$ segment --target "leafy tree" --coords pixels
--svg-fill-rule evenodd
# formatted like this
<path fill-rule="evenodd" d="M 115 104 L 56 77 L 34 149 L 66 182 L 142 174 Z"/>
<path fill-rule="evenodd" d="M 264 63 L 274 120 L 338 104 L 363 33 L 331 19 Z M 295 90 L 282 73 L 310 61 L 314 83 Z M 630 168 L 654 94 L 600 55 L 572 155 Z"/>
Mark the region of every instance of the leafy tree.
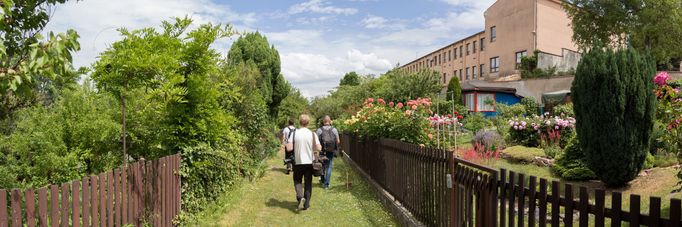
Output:
<path fill-rule="evenodd" d="M 455 100 L 455 103 L 461 105 L 462 103 L 461 88 L 460 83 L 458 77 L 452 77 L 449 82 L 448 84 L 447 91 L 447 99 L 448 101 Z"/>
<path fill-rule="evenodd" d="M 648 49 L 659 64 L 669 64 L 669 59 L 682 57 L 682 45 L 678 45 L 682 35 L 682 15 L 682 3 L 678 0 L 645 0 L 621 1 L 573 0 L 564 2 L 564 7 L 572 21 L 573 39 L 582 49 L 587 49 L 595 44 L 612 44 L 616 46 L 630 45 L 641 52 Z"/>
<path fill-rule="evenodd" d="M 260 92 L 269 108 L 271 117 L 277 116 L 277 108 L 282 101 L 287 95 L 288 90 L 286 87 L 284 78 L 280 73 L 281 68 L 279 54 L 275 48 L 269 44 L 266 37 L 257 32 L 255 33 L 249 33 L 241 37 L 233 43 L 228 54 L 228 63 L 233 66 L 243 62 L 253 62 L 258 69 L 261 75 L 258 79 L 258 85 Z"/>
<path fill-rule="evenodd" d="M 442 88 L 439 81 L 440 77 L 438 72 L 430 70 L 422 70 L 415 73 L 407 73 L 406 71 L 398 69 L 393 69 L 384 74 L 381 79 L 386 80 L 386 86 L 379 92 L 378 96 L 383 97 L 388 100 L 401 101 L 406 101 L 414 98 L 423 97 L 429 97 L 441 91 Z"/>
<path fill-rule="evenodd" d="M 355 72 L 348 72 L 350 73 L 346 73 L 342 79 L 341 78 L 339 86 L 356 86 L 360 84 L 360 79 L 359 75 Z"/>
<path fill-rule="evenodd" d="M 278 126 L 283 127 L 287 124 L 288 119 L 298 119 L 299 115 L 305 112 L 308 106 L 308 100 L 304 97 L 302 95 L 298 89 L 290 87 L 289 95 L 281 102 L 280 108 L 279 115 L 276 122 Z"/>
<path fill-rule="evenodd" d="M 6 0 L 1 3 L 0 19 L 0 119 L 6 118 L 10 113 L 23 106 L 28 106 L 41 100 L 46 93 L 54 92 L 54 87 L 68 83 L 72 84 L 78 76 L 72 69 L 72 52 L 79 50 L 78 35 L 75 31 L 69 30 L 65 33 L 55 34 L 49 31 L 47 38 L 43 37 L 43 30 L 49 20 L 49 9 L 60 3 L 66 2 L 66 0 L 49 0 L 23 1 Z M 51 96 L 50 102 L 56 96 Z"/>
<path fill-rule="evenodd" d="M 601 180 L 610 186 L 621 186 L 633 179 L 641 169 L 648 151 L 653 124 L 655 105 L 652 77 L 655 73 L 655 64 L 650 57 L 641 55 L 635 50 L 631 48 L 614 51 L 596 47 L 585 54 L 578 65 L 571 90 L 576 118 L 576 129 L 579 143 L 587 158 L 587 164 Z"/>

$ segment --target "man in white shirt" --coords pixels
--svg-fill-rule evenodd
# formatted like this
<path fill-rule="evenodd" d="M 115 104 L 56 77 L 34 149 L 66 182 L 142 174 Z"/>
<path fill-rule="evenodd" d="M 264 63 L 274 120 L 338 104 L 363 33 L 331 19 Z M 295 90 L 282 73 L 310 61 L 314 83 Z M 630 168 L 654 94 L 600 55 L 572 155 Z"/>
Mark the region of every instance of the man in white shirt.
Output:
<path fill-rule="evenodd" d="M 307 210 L 310 206 L 310 199 L 312 191 L 312 183 L 313 169 L 312 165 L 314 158 L 314 151 L 321 151 L 321 146 L 318 141 L 317 135 L 307 128 L 310 120 L 309 115 L 300 115 L 300 128 L 296 130 L 292 134 L 287 147 L 293 147 L 294 152 L 295 164 L 293 168 L 293 179 L 296 192 L 296 196 L 298 203 L 298 208 L 302 210 Z M 305 181 L 304 190 L 302 183 L 303 179 Z"/>

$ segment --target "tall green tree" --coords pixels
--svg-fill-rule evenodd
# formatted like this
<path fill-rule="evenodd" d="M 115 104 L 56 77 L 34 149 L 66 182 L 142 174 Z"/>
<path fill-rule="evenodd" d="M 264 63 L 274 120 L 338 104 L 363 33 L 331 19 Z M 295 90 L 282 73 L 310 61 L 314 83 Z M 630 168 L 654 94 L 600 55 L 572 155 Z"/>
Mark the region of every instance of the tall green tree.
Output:
<path fill-rule="evenodd" d="M 0 5 L 1 9 L 0 14 L 0 63 L 0 120 L 6 117 L 20 107 L 28 106 L 41 100 L 45 94 L 54 92 L 53 88 L 65 84 L 73 84 L 78 75 L 74 71 L 72 65 L 72 53 L 79 50 L 78 35 L 74 30 L 69 30 L 65 33 L 54 34 L 50 31 L 45 38 L 43 30 L 48 23 L 50 9 L 67 0 L 37 0 L 33 1 L 17 0 L 4 0 Z M 55 96 L 50 96 L 50 101 L 54 100 Z"/>
<path fill-rule="evenodd" d="M 649 56 L 641 55 L 635 50 L 631 48 L 623 49 L 616 51 L 595 47 L 584 55 L 577 67 L 571 91 L 577 123 L 576 127 L 577 135 L 581 149 L 585 152 L 588 166 L 593 170 L 599 179 L 610 186 L 621 186 L 635 178 L 641 169 L 648 151 L 654 118 L 655 102 L 652 78 L 655 73 L 655 63 Z"/>
<path fill-rule="evenodd" d="M 447 91 L 447 96 L 446 100 L 450 101 L 454 100 L 456 105 L 457 104 L 462 105 L 461 87 L 460 82 L 458 77 L 452 77 L 449 82 L 448 84 Z"/>
<path fill-rule="evenodd" d="M 356 86 L 360 84 L 360 79 L 359 75 L 355 72 L 348 72 L 350 73 L 346 73 L 342 79 L 341 78 L 339 86 Z"/>
<path fill-rule="evenodd" d="M 409 73 L 404 70 L 396 68 L 382 75 L 382 79 L 386 80 L 386 86 L 382 89 L 378 95 L 388 100 L 401 101 L 406 101 L 410 99 L 415 99 L 421 97 L 429 97 L 441 91 L 440 76 L 438 72 L 430 70 L 421 70 L 415 73 Z"/>
<path fill-rule="evenodd" d="M 638 0 L 616 1 L 586 0 L 569 0 L 564 2 L 564 7 L 572 21 L 573 39 L 582 49 L 587 49 L 596 44 L 612 44 L 612 46 L 622 46 L 629 45 L 640 51 L 650 50 L 652 55 L 658 64 L 665 68 L 669 67 L 671 58 L 679 59 L 682 55 L 682 45 L 680 45 L 680 38 L 682 34 L 682 2 L 678 0 Z"/>
<path fill-rule="evenodd" d="M 228 63 L 233 66 L 243 62 L 253 62 L 258 69 L 261 75 L 258 81 L 258 85 L 260 92 L 268 106 L 270 111 L 270 116 L 277 117 L 277 108 L 287 95 L 289 90 L 286 86 L 284 77 L 280 74 L 281 70 L 281 65 L 278 51 L 269 43 L 266 37 L 257 32 L 246 34 L 233 43 L 228 54 Z"/>

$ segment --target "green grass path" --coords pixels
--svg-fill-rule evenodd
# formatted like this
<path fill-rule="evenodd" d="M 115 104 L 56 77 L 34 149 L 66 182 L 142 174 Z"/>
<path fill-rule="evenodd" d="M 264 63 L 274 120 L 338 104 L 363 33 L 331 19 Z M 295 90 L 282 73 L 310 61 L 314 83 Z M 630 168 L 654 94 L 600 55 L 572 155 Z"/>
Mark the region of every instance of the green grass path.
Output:
<path fill-rule="evenodd" d="M 397 226 L 396 221 L 377 199 L 366 182 L 345 163 L 341 157 L 337 157 L 334 162 L 331 186 L 327 191 L 323 189 L 318 179 L 314 179 L 310 209 L 303 211 L 297 211 L 297 206 L 293 184 L 292 175 L 286 175 L 281 161 L 282 157 L 282 152 L 267 161 L 268 168 L 263 177 L 253 182 L 246 182 L 234 189 L 209 208 L 209 212 L 200 217 L 196 226 L 338 226 Z M 351 182 L 348 188 L 346 182 Z"/>

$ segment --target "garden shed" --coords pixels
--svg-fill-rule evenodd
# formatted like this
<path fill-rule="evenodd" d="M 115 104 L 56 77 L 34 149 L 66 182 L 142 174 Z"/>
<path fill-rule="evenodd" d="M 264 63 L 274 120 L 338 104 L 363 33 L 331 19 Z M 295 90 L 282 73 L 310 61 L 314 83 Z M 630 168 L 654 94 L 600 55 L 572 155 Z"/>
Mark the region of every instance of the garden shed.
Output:
<path fill-rule="evenodd" d="M 498 84 L 481 81 L 468 81 L 461 83 L 463 102 L 470 112 L 480 112 L 486 117 L 493 117 L 497 114 L 494 103 L 501 103 L 511 105 L 519 103 L 522 97 L 517 94 L 516 88 L 495 85 L 504 85 L 502 84 Z"/>

